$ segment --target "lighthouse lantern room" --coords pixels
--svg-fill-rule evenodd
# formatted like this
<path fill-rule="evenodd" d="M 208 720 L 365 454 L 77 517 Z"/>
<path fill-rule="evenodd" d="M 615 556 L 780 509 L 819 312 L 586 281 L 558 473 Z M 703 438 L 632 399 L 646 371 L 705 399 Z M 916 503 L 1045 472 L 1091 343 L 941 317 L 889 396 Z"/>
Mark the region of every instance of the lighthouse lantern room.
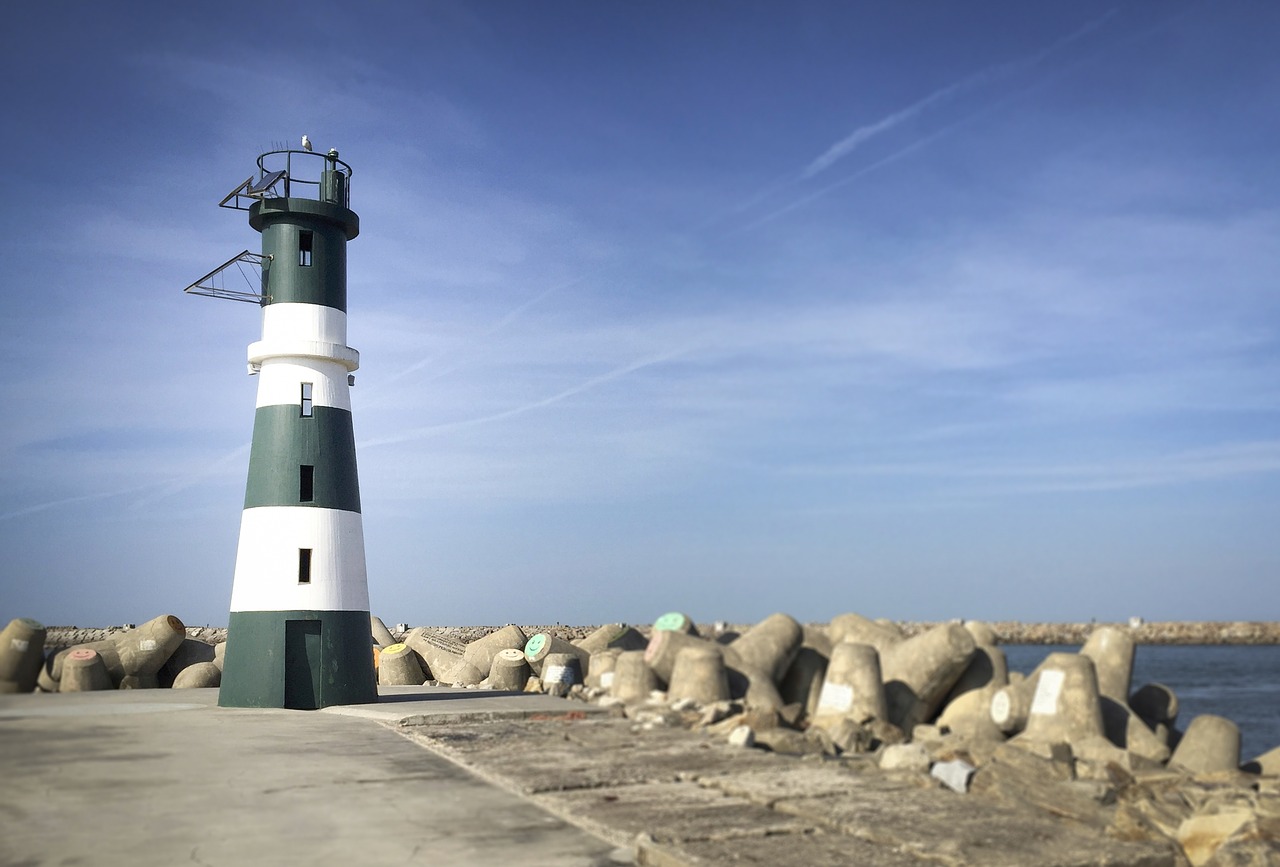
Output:
<path fill-rule="evenodd" d="M 351 169 L 334 150 L 318 153 L 307 150 L 274 150 L 258 156 L 257 171 L 223 199 L 221 206 L 248 212 L 250 226 L 261 234 L 261 253 L 242 252 L 186 289 L 189 293 L 259 303 L 262 311 L 262 338 L 248 347 L 248 369 L 259 378 L 252 443 L 231 598 L 227 646 L 219 698 L 220 706 L 310 708 L 377 701 L 365 560 L 350 395 L 360 355 L 346 343 L 346 244 L 359 233 L 359 218 L 349 207 Z"/>

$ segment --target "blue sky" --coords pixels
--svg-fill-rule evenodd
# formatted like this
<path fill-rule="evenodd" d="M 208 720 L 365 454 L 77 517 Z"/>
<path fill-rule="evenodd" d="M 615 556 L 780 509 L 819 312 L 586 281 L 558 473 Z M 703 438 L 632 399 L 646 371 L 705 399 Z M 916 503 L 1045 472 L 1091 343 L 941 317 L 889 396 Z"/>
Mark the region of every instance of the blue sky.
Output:
<path fill-rule="evenodd" d="M 0 338 L 6 423 L 0 429 L 0 616 L 96 626 L 174 613 L 190 624 L 226 624 L 256 388 L 243 363 L 260 323 L 253 306 L 182 295 L 181 288 L 258 239 L 241 214 L 215 207 L 264 151 L 306 135 L 353 164 L 352 198 L 363 232 L 349 247 L 350 342 L 363 356 L 353 396 L 372 606 L 388 623 L 645 622 L 672 608 L 706 620 L 752 621 L 778 610 L 814 621 L 845 611 L 908 619 L 1276 619 L 1280 568 L 1280 218 L 1279 5 L 1259 3 L 274 3 L 168 4 L 30 4 L 10 11 L 1 37 L 8 205 L 0 216 Z"/>

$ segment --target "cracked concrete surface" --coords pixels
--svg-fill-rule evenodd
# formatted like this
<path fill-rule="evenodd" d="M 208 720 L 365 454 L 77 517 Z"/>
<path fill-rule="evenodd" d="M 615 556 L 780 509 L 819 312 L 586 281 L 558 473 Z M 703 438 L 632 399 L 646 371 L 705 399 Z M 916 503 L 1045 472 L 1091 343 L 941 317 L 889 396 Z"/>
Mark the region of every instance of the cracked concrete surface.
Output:
<path fill-rule="evenodd" d="M 526 795 L 542 807 L 615 843 L 637 845 L 639 863 L 681 867 L 728 864 L 794 865 L 853 864 L 875 867 L 981 865 L 985 867 L 1170 867 L 1178 863 L 1171 849 L 1159 845 L 1123 843 L 1102 838 L 1097 830 L 1054 819 L 1040 811 L 1015 808 L 945 790 L 923 775 L 886 775 L 865 763 L 799 758 L 736 748 L 702 734 L 678 729 L 644 729 L 625 719 L 594 717 L 586 720 L 551 722 L 509 720 L 494 723 L 401 728 L 405 734 L 496 783 Z"/>

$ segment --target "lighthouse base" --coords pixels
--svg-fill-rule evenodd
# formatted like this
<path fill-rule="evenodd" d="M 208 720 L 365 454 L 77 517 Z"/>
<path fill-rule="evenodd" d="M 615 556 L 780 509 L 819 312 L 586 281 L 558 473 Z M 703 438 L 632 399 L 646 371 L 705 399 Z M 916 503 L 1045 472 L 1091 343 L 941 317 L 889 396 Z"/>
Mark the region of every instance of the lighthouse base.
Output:
<path fill-rule="evenodd" d="M 369 611 L 266 611 L 230 613 L 227 646 L 218 702 L 221 707 L 248 707 L 313 709 L 334 705 L 374 703 L 378 700 L 372 646 Z"/>

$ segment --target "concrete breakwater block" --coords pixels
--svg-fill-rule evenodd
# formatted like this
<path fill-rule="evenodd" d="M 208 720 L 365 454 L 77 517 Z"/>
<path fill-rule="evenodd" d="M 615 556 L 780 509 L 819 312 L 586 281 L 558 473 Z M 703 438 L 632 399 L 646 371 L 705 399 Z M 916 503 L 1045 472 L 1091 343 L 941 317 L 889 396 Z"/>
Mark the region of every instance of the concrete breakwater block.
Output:
<path fill-rule="evenodd" d="M 780 682 L 790 665 L 803 640 L 803 629 L 798 622 L 786 614 L 775 613 L 751 627 L 728 645 L 742 666 L 761 673 L 775 683 Z"/>
<path fill-rule="evenodd" d="M 222 670 L 212 661 L 194 663 L 182 669 L 175 678 L 172 685 L 173 689 L 196 688 L 214 688 L 219 687 L 221 682 Z"/>
<path fill-rule="evenodd" d="M 491 688 L 504 691 L 523 691 L 532 673 L 527 663 L 523 649 L 505 648 L 495 654 L 491 664 L 488 679 Z"/>
<path fill-rule="evenodd" d="M 1140 687 L 1129 696 L 1128 705 L 1148 726 L 1154 730 L 1161 726 L 1172 727 L 1176 722 L 1179 710 L 1179 702 L 1173 690 L 1163 684 L 1149 683 Z"/>
<path fill-rule="evenodd" d="M 842 641 L 871 645 L 881 654 L 905 639 L 900 629 L 891 624 L 877 622 L 855 613 L 845 613 L 832 618 L 827 628 L 827 633 L 833 645 Z"/>
<path fill-rule="evenodd" d="M 784 703 L 788 705 L 795 704 L 802 707 L 804 719 L 812 719 L 816 712 L 829 663 L 829 656 L 832 651 L 830 642 L 824 642 L 825 651 L 813 646 L 808 646 L 810 630 L 806 630 L 805 644 L 801 646 L 779 685 L 779 692 Z"/>
<path fill-rule="evenodd" d="M 158 681 L 161 688 L 171 687 L 180 673 L 190 666 L 206 662 L 214 662 L 217 652 L 214 646 L 201 640 L 188 637 L 184 639 L 161 668 L 157 676 Z"/>
<path fill-rule="evenodd" d="M 146 622 L 137 628 L 124 633 L 115 639 L 116 648 L 125 678 L 134 678 L 137 685 L 153 685 L 162 666 L 186 639 L 186 629 L 181 620 L 172 615 L 162 615 Z"/>
<path fill-rule="evenodd" d="M 1029 710 L 1025 728 L 1020 737 L 1044 743 L 1064 743 L 1076 745 L 1088 739 L 1101 737 L 1104 733 L 1102 713 L 1094 665 L 1090 658 L 1078 654 L 1056 653 L 1049 655 L 1040 667 L 1036 687 Z"/>
<path fill-rule="evenodd" d="M 997 692 L 1008 686 L 1007 661 L 1004 652 L 997 647 L 979 644 L 975 650 L 970 663 L 945 700 L 937 720 L 937 724 L 954 732 L 985 740 L 1000 739 L 1004 735 L 992 719 L 991 704 Z M 973 632 L 966 623 L 966 628 L 972 636 Z"/>
<path fill-rule="evenodd" d="M 663 685 L 669 683 L 678 653 L 687 648 L 707 648 L 718 654 L 722 653 L 721 646 L 711 641 L 698 637 L 692 633 L 679 630 L 655 628 L 644 651 L 643 659 Z"/>
<path fill-rule="evenodd" d="M 100 657 L 114 688 L 155 688 L 160 686 L 158 675 L 163 666 L 186 639 L 186 629 L 182 622 L 174 615 L 161 615 L 139 626 L 101 640 L 65 649 L 53 655 L 46 663 L 38 679 L 41 689 L 52 692 L 59 691 L 63 667 L 70 651 L 82 648 L 94 650 Z"/>
<path fill-rule="evenodd" d="M 572 643 L 591 655 L 607 649 L 626 650 L 642 650 L 647 644 L 647 640 L 636 628 L 620 623 L 602 625 L 585 637 Z"/>
<path fill-rule="evenodd" d="M 624 651 L 619 654 L 616 660 L 613 680 L 610 688 L 610 695 L 628 704 L 642 703 L 648 700 L 654 691 L 658 689 L 658 680 L 654 670 L 647 662 L 648 650 L 644 651 Z"/>
<path fill-rule="evenodd" d="M 547 633 L 537 633 L 529 638 L 524 647 L 525 659 L 535 675 L 541 677 L 546 658 L 553 653 L 559 654 L 566 653 L 571 654 L 579 659 L 579 671 L 588 672 L 590 654 L 572 643 Z"/>
<path fill-rule="evenodd" d="M 425 627 L 415 627 L 405 635 L 403 642 L 417 654 L 427 677 L 442 683 L 468 682 L 478 682 L 483 677 L 463 659 L 466 645 L 462 642 Z M 469 675 L 475 678 L 470 681 L 466 679 Z"/>
<path fill-rule="evenodd" d="M 694 621 L 687 615 L 681 612 L 668 612 L 658 617 L 653 624 L 653 631 L 674 631 L 695 636 L 699 634 Z"/>
<path fill-rule="evenodd" d="M 888 720 L 888 706 L 885 696 L 878 654 L 873 646 L 845 640 L 834 645 L 813 718 L 813 724 L 832 732 L 845 718 L 858 726 L 873 719 Z"/>
<path fill-rule="evenodd" d="M 35 688 L 44 662 L 44 646 L 47 633 L 46 627 L 38 621 L 28 618 L 17 618 L 10 621 L 0 633 L 0 694 L 32 692 Z"/>
<path fill-rule="evenodd" d="M 379 685 L 420 685 L 427 679 L 417 655 L 406 643 L 394 643 L 382 649 L 377 668 Z"/>
<path fill-rule="evenodd" d="M 731 698 L 744 700 L 748 705 L 769 710 L 777 710 L 784 706 L 773 680 L 767 674 L 748 665 L 738 656 L 732 645 L 723 645 L 679 631 L 655 629 L 644 652 L 645 663 L 650 667 L 660 685 L 669 684 L 678 653 L 687 648 L 709 648 L 722 655 Z"/>
<path fill-rule="evenodd" d="M 1007 735 L 1015 735 L 1024 729 L 1030 712 L 1031 704 L 1038 684 L 1039 667 L 1030 674 L 1019 678 L 1011 673 L 1008 685 L 994 691 L 990 705 L 990 715 L 993 722 L 1000 731 Z"/>
<path fill-rule="evenodd" d="M 1091 658 L 1096 672 L 1099 694 L 1123 703 L 1129 698 L 1136 647 L 1130 630 L 1112 626 L 1101 626 L 1093 630 L 1085 644 L 1080 651 L 1080 655 Z"/>
<path fill-rule="evenodd" d="M 60 692 L 71 692 L 111 690 L 114 686 L 101 656 L 97 651 L 87 647 L 83 647 L 70 650 L 63 660 L 60 681 Z"/>
<path fill-rule="evenodd" d="M 385 648 L 397 643 L 394 637 L 381 618 L 371 614 L 370 621 L 371 639 L 379 648 Z"/>
<path fill-rule="evenodd" d="M 585 677 L 584 682 L 588 687 L 607 691 L 611 688 L 618 656 L 624 651 L 618 648 L 606 648 L 591 654 L 588 668 L 590 673 Z"/>
<path fill-rule="evenodd" d="M 957 623 L 942 624 L 913 637 L 892 645 L 881 654 L 881 665 L 890 722 L 906 730 L 933 718 L 945 697 L 966 669 L 976 649 L 976 645 L 970 633 Z"/>
<path fill-rule="evenodd" d="M 500 629 L 467 644 L 463 651 L 463 659 L 479 676 L 480 681 L 490 675 L 494 658 L 502 651 L 511 649 L 522 650 L 527 642 L 527 637 L 521 628 L 513 624 L 508 624 Z"/>
<path fill-rule="evenodd" d="M 1182 768 L 1196 774 L 1236 770 L 1240 764 L 1240 732 L 1235 722 L 1217 715 L 1204 714 L 1193 718 L 1169 760 L 1170 765 Z"/>
<path fill-rule="evenodd" d="M 546 694 L 563 697 L 568 694 L 572 686 L 582 682 L 582 677 L 580 657 L 577 653 L 563 652 L 554 652 L 546 655 L 543 661 L 541 679 Z"/>
<path fill-rule="evenodd" d="M 691 646 L 682 649 L 677 653 L 668 686 L 668 699 L 672 701 L 687 699 L 702 705 L 728 700 L 730 695 L 727 675 L 722 654 L 712 646 L 702 647 Z"/>
<path fill-rule="evenodd" d="M 994 648 L 999 642 L 995 631 L 989 624 L 979 621 L 965 620 L 962 625 L 970 634 L 978 647 Z"/>

